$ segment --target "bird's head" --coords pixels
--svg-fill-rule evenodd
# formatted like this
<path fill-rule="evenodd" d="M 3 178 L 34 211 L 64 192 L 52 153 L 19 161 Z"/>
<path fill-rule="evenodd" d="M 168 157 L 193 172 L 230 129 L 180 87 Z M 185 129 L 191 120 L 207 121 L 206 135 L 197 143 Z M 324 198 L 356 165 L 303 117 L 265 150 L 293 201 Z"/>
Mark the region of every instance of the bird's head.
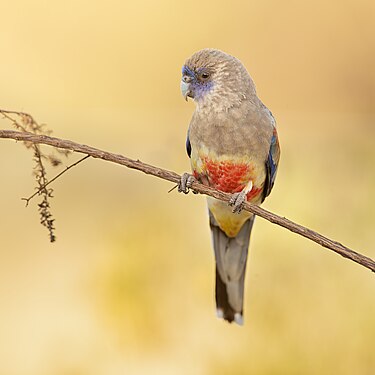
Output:
<path fill-rule="evenodd" d="M 219 50 L 213 49 L 203 49 L 192 55 L 185 63 L 182 69 L 181 90 L 182 94 L 186 100 L 190 97 L 199 103 L 214 98 L 218 101 L 226 100 L 234 103 L 243 100 L 243 98 L 255 92 L 255 87 L 250 77 L 242 63 L 238 59 Z"/>

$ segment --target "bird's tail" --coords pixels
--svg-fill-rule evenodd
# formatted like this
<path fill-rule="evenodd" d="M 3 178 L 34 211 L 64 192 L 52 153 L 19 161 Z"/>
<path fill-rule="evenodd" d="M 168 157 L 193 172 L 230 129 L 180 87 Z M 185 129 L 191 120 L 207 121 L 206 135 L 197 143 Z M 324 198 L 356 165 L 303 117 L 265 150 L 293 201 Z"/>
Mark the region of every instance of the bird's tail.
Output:
<path fill-rule="evenodd" d="M 211 212 L 210 213 L 210 224 L 215 255 L 216 263 L 216 297 L 217 313 L 218 317 L 230 322 L 235 321 L 238 325 L 243 325 L 243 311 L 244 283 L 250 235 L 254 220 L 253 214 L 244 224 L 236 237 L 228 237 L 220 228 Z"/>

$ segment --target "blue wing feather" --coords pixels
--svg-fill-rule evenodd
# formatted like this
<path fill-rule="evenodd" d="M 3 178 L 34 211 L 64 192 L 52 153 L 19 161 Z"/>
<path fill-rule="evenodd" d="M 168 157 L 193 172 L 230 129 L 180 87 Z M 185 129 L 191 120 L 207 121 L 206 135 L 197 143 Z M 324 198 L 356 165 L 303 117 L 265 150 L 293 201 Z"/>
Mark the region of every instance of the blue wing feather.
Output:
<path fill-rule="evenodd" d="M 189 132 L 187 133 L 186 146 L 186 150 L 189 157 L 190 159 L 191 155 L 191 144 L 189 138 Z"/>
<path fill-rule="evenodd" d="M 266 162 L 266 178 L 264 186 L 263 195 L 263 200 L 269 195 L 273 187 L 276 176 L 277 170 L 280 154 L 280 150 L 277 133 L 275 127 L 271 141 L 269 153 Z"/>

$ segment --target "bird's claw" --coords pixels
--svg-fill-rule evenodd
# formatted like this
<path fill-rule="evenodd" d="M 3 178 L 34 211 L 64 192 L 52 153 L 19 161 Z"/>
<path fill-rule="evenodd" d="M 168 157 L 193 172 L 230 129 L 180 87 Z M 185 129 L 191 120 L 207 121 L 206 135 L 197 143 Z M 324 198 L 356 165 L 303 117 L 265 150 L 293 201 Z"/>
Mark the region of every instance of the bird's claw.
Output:
<path fill-rule="evenodd" d="M 229 201 L 229 205 L 233 207 L 232 212 L 235 213 L 239 213 L 241 212 L 243 208 L 243 204 L 246 200 L 246 191 L 242 191 L 237 193 L 232 194 L 232 195 Z"/>
<path fill-rule="evenodd" d="M 196 180 L 194 176 L 188 173 L 184 173 L 181 178 L 179 183 L 178 184 L 178 192 L 183 192 L 184 194 L 188 194 L 192 185 Z"/>

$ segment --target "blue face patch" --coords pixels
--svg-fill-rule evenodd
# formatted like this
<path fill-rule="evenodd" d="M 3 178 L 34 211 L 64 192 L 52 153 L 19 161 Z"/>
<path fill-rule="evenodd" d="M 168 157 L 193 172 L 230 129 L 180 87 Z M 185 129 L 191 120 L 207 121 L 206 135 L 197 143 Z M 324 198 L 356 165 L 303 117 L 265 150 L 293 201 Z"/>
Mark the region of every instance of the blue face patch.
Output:
<path fill-rule="evenodd" d="M 192 84 L 192 88 L 194 93 L 195 98 L 198 99 L 202 98 L 206 93 L 210 91 L 213 86 L 213 82 L 211 81 L 201 82 L 197 81 Z"/>
<path fill-rule="evenodd" d="M 185 65 L 182 68 L 182 73 L 183 77 L 185 75 L 192 77 L 192 78 L 195 77 L 194 71 L 193 71 L 190 69 Z"/>
<path fill-rule="evenodd" d="M 191 92 L 193 97 L 198 100 L 199 99 L 203 97 L 208 91 L 210 91 L 213 86 L 213 82 L 210 80 L 205 81 L 201 81 L 197 78 L 197 74 L 201 74 L 207 70 L 204 68 L 200 68 L 195 72 L 187 66 L 185 64 L 182 69 L 182 74 L 183 76 L 187 76 L 191 78 L 191 82 L 189 84 L 188 88 Z"/>

